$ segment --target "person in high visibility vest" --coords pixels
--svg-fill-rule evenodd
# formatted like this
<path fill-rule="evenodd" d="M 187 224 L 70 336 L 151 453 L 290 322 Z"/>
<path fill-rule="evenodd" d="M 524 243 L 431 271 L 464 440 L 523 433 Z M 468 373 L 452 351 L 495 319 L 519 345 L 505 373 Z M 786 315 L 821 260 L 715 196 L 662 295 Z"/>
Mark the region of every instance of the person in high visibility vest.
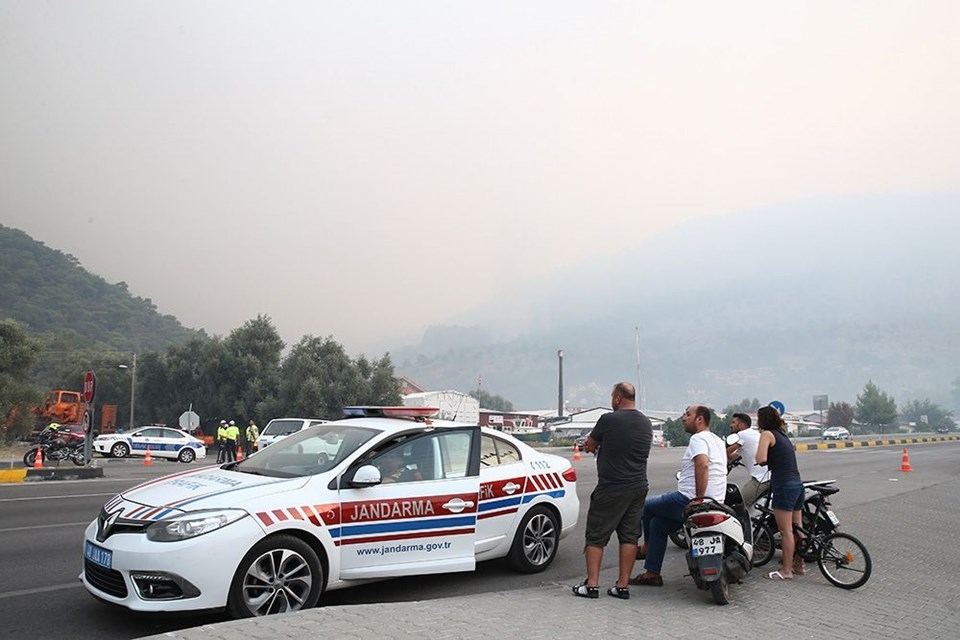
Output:
<path fill-rule="evenodd" d="M 246 439 L 248 453 L 252 452 L 256 444 L 257 439 L 259 436 L 259 431 L 255 421 L 251 419 L 246 429 L 245 435 Z"/>
<path fill-rule="evenodd" d="M 222 464 L 226 461 L 227 453 L 227 424 L 225 420 L 221 420 L 217 430 L 217 443 L 218 449 L 217 464 Z"/>
<path fill-rule="evenodd" d="M 236 460 L 238 443 L 240 436 L 240 429 L 236 425 L 234 420 L 231 420 L 225 430 L 227 445 L 227 461 L 232 462 Z"/>

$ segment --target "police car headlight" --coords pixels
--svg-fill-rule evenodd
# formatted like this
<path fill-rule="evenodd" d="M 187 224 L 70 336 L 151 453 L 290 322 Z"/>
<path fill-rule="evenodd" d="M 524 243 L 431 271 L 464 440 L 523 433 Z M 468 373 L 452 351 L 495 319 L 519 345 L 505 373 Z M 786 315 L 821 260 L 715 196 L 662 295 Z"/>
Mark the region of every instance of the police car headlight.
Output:
<path fill-rule="evenodd" d="M 243 510 L 217 510 L 191 513 L 159 521 L 146 528 L 146 535 L 149 540 L 162 542 L 179 541 L 199 536 L 217 530 L 241 519 L 247 515 Z"/>

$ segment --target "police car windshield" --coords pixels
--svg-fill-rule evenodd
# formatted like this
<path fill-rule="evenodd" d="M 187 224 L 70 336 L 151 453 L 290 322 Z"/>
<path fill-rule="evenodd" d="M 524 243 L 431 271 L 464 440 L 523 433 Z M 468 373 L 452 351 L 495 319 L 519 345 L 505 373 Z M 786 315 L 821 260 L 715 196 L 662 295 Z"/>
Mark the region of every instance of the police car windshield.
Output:
<path fill-rule="evenodd" d="M 277 442 L 236 464 L 232 469 L 241 472 L 278 477 L 296 477 L 314 475 L 331 470 L 352 454 L 361 446 L 380 432 L 378 430 L 353 425 L 331 423 L 312 427 Z"/>

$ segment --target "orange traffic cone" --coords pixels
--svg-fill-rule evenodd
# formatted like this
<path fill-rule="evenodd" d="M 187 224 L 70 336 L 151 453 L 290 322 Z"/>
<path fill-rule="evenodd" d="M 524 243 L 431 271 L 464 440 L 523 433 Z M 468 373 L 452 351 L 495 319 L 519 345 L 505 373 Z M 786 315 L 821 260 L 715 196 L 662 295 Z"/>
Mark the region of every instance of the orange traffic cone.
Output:
<path fill-rule="evenodd" d="M 238 462 L 243 460 L 244 457 L 242 447 L 238 447 L 236 459 Z"/>
<path fill-rule="evenodd" d="M 148 466 L 152 465 L 152 459 L 149 447 L 147 447 L 146 451 L 146 455 L 144 461 L 144 466 Z"/>
<path fill-rule="evenodd" d="M 577 443 L 575 443 L 574 448 L 574 453 L 573 460 L 575 461 L 579 461 L 583 458 L 581 456 L 579 447 Z"/>
<path fill-rule="evenodd" d="M 900 470 L 902 472 L 912 472 L 911 464 L 910 463 L 907 448 L 903 447 L 902 462 Z"/>
<path fill-rule="evenodd" d="M 40 469 L 38 468 L 43 468 L 43 457 L 41 447 L 37 447 L 37 449 L 34 463 L 33 464 L 33 468 Z"/>

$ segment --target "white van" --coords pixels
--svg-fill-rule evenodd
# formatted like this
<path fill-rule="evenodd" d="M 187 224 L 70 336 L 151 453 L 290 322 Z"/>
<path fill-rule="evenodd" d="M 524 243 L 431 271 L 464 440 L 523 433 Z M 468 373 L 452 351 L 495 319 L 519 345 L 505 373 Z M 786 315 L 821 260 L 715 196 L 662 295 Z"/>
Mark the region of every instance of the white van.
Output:
<path fill-rule="evenodd" d="M 300 418 L 277 418 L 271 420 L 266 426 L 260 434 L 253 448 L 258 451 L 279 440 L 309 427 L 327 423 L 328 420 Z"/>

